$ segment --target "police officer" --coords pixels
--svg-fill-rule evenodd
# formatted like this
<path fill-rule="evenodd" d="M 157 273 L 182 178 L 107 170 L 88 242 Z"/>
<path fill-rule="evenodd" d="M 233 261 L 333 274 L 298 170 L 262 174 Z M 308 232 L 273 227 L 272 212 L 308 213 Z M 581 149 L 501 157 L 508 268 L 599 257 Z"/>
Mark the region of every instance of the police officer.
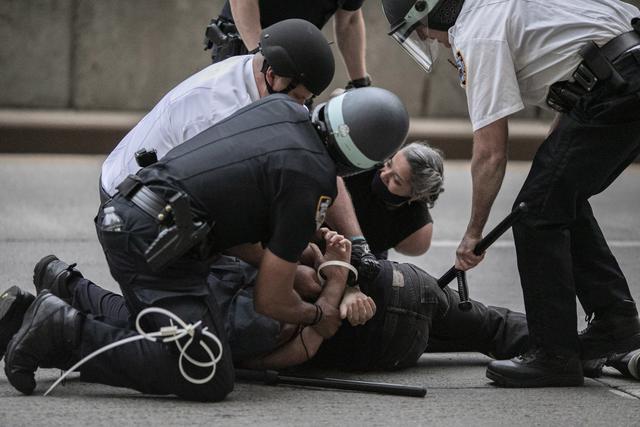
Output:
<path fill-rule="evenodd" d="M 473 255 L 473 248 L 480 239 L 492 205 L 502 183 L 507 159 L 507 117 L 529 104 L 558 110 L 561 114 L 533 160 L 530 172 L 516 201 L 529 203 L 529 215 L 513 228 L 532 348 L 522 357 L 490 363 L 486 375 L 499 385 L 514 387 L 583 385 L 583 371 L 580 361 L 601 358 L 615 352 L 625 352 L 640 346 L 640 320 L 625 278 L 609 248 L 592 212 L 588 199 L 606 188 L 640 154 L 640 123 L 637 118 L 640 105 L 640 28 L 637 8 L 617 0 L 583 1 L 552 0 L 544 2 L 509 0 L 486 2 L 475 0 L 383 0 L 385 13 L 391 25 L 391 34 L 425 70 L 431 67 L 434 42 L 452 46 L 461 84 L 465 91 L 474 132 L 472 162 L 473 192 L 471 218 L 457 253 L 456 267 L 465 270 L 477 265 L 484 257 Z M 587 329 L 578 336 L 576 329 L 576 295 L 591 320 Z"/>
<path fill-rule="evenodd" d="M 257 48 L 261 29 L 286 19 L 294 18 L 305 19 L 321 30 L 333 15 L 335 17 L 335 32 L 338 45 L 344 59 L 348 74 L 351 80 L 347 83 L 348 88 L 369 86 L 371 82 L 366 70 L 365 55 L 365 26 L 361 7 L 364 0 L 291 0 L 285 1 L 229 0 L 224 5 L 219 17 L 208 28 L 205 42 L 212 50 L 213 61 L 218 62 L 231 56 L 244 54 Z"/>
<path fill-rule="evenodd" d="M 118 193 L 103 205 L 95 224 L 112 274 L 119 284 L 129 313 L 134 317 L 147 307 L 163 307 L 194 326 L 194 340 L 209 341 L 204 331 L 218 336 L 220 350 L 208 352 L 197 347 L 182 357 L 162 342 L 141 341 L 117 347 L 81 366 L 82 377 L 89 381 L 132 388 L 146 393 L 173 394 L 189 400 L 221 400 L 234 386 L 231 357 L 215 299 L 209 292 L 207 282 L 211 257 L 222 250 L 245 243 L 262 243 L 265 247 L 255 286 L 255 311 L 282 322 L 309 325 L 325 338 L 333 335 L 341 322 L 336 308 L 322 299 L 313 304 L 305 303 L 292 289 L 298 259 L 336 195 L 336 174 L 345 175 L 370 168 L 398 149 L 408 132 L 408 114 L 396 95 L 382 89 L 368 88 L 347 93 L 316 108 L 311 121 L 307 109 L 285 95 L 275 94 L 246 107 L 173 150 L 156 163 L 127 178 L 118 188 Z M 21 327 L 9 343 L 5 358 L 5 371 L 12 386 L 29 395 L 35 388 L 34 372 L 39 365 L 66 368 L 83 357 L 115 341 L 133 336 L 132 323 L 126 327 L 85 315 L 51 293 L 42 290 L 28 309 Z M 184 365 L 183 358 L 202 362 L 207 353 L 217 361 L 214 378 L 200 383 L 205 367 Z M 326 273 L 333 276 L 338 293 L 344 290 L 347 270 L 340 266 L 329 266 Z M 146 330 L 158 330 L 170 323 L 164 318 L 152 316 L 141 321 Z M 46 275 L 60 263 L 53 259 L 35 275 Z M 57 292 L 73 293 L 60 275 Z"/>
<path fill-rule="evenodd" d="M 331 83 L 335 67 L 333 55 L 326 39 L 318 29 L 308 22 L 296 18 L 279 22 L 261 31 L 258 53 L 237 57 L 210 66 L 190 77 L 166 94 L 152 110 L 129 132 L 107 158 L 102 166 L 101 185 L 103 200 L 114 194 L 117 186 L 130 174 L 135 173 L 140 167 L 136 162 L 136 152 L 143 149 L 149 152 L 156 151 L 156 157 L 161 158 L 172 148 L 193 137 L 239 109 L 271 93 L 286 93 L 301 103 L 312 96 L 320 94 Z"/>

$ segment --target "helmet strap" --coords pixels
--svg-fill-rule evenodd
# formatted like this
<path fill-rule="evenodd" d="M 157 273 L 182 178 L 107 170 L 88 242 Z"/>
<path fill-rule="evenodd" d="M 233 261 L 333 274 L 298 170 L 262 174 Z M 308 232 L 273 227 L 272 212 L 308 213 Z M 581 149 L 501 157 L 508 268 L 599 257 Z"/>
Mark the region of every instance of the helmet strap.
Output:
<path fill-rule="evenodd" d="M 262 66 L 261 71 L 264 77 L 266 87 L 269 94 L 279 93 L 283 94 L 287 94 L 298 86 L 298 82 L 293 78 L 290 83 L 283 89 L 279 91 L 275 91 L 273 87 L 269 82 L 267 78 L 267 70 L 269 69 L 269 65 L 265 57 Z"/>

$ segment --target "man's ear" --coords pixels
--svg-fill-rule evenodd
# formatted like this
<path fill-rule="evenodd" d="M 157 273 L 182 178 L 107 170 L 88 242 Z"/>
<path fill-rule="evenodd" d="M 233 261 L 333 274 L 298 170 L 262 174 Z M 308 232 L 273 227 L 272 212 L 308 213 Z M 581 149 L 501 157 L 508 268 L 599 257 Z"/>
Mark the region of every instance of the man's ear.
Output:
<path fill-rule="evenodd" d="M 269 85 L 273 86 L 274 84 L 275 74 L 272 67 L 270 66 L 269 65 L 265 74 L 265 78 L 269 84 Z"/>

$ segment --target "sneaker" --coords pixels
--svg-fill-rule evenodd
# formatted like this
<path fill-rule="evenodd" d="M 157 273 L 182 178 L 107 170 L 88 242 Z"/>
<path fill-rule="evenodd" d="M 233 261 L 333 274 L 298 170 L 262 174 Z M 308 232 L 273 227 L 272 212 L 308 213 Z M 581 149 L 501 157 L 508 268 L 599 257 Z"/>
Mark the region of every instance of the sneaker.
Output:
<path fill-rule="evenodd" d="M 0 294 L 0 360 L 4 355 L 8 344 L 12 337 L 19 329 L 22 323 L 25 313 L 35 298 L 33 295 L 23 290 L 16 286 L 13 286 L 6 291 Z"/>
<path fill-rule="evenodd" d="M 584 384 L 584 379 L 581 361 L 578 357 L 567 357 L 548 354 L 541 349 L 537 349 L 508 360 L 493 361 L 487 366 L 486 376 L 499 386 L 506 387 L 520 387 L 524 388 L 537 387 L 559 387 L 580 386 Z"/>

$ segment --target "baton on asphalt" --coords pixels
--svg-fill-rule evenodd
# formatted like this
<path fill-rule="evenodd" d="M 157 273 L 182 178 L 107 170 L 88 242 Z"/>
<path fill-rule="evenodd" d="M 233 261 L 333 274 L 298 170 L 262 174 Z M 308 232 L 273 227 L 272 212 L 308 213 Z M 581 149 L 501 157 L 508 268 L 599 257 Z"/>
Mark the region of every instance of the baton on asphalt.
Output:
<path fill-rule="evenodd" d="M 237 379 L 249 382 L 258 382 L 268 385 L 274 386 L 280 384 L 312 387 L 336 389 L 364 392 L 380 393 L 390 395 L 395 395 L 411 397 L 424 397 L 427 390 L 423 387 L 396 384 L 332 378 L 322 378 L 302 376 L 282 375 L 278 372 L 274 370 L 261 370 L 235 369 Z"/>
<path fill-rule="evenodd" d="M 495 227 L 476 245 L 473 251 L 474 255 L 480 255 L 514 224 L 521 216 L 527 212 L 527 206 L 525 202 L 521 202 L 516 208 Z M 458 290 L 460 297 L 459 308 L 463 311 L 469 311 L 472 305 L 469 299 L 469 295 L 465 272 L 457 269 L 453 266 L 443 275 L 437 281 L 440 288 L 444 288 L 456 277 L 458 284 Z"/>

